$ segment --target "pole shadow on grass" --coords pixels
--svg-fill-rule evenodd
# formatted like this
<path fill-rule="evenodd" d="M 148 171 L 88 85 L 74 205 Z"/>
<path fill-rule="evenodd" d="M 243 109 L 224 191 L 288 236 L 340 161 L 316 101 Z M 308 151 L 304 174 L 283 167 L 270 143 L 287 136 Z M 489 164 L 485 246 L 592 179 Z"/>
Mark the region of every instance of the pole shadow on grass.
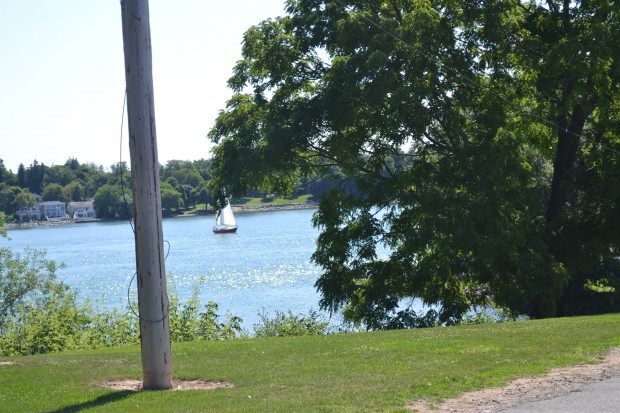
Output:
<path fill-rule="evenodd" d="M 101 396 L 100 396 L 93 400 L 81 403 L 71 406 L 65 407 L 47 412 L 48 413 L 71 413 L 78 412 L 82 410 L 104 405 L 110 403 L 122 400 L 128 397 L 133 394 L 136 394 L 136 391 L 126 390 L 109 393 Z"/>

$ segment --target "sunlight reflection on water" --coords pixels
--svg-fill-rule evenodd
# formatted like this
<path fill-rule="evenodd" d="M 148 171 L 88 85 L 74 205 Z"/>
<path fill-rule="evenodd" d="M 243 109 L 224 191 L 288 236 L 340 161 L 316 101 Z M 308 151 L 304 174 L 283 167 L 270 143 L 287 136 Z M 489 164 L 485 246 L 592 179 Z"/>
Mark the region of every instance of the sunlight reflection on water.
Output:
<path fill-rule="evenodd" d="M 319 297 L 314 286 L 320 270 L 310 262 L 318 232 L 311 225 L 312 210 L 297 210 L 238 214 L 239 233 L 230 235 L 216 235 L 212 233 L 213 216 L 164 219 L 164 237 L 170 246 L 166 262 L 166 271 L 169 275 L 169 289 L 174 290 L 183 302 L 199 287 L 201 302 L 213 301 L 217 303 L 222 314 L 228 311 L 243 318 L 246 329 L 259 320 L 257 313 L 263 309 L 272 315 L 275 310 L 307 313 L 310 308 L 317 310 Z M 125 307 L 129 283 L 135 272 L 134 239 L 130 225 L 126 222 L 93 223 L 9 230 L 10 241 L 0 239 L 0 246 L 7 246 L 19 252 L 25 248 L 46 249 L 49 259 L 67 264 L 67 268 L 58 271 L 58 277 L 78 291 L 80 297 L 89 297 L 103 307 Z M 135 291 L 135 279 L 130 290 Z"/>

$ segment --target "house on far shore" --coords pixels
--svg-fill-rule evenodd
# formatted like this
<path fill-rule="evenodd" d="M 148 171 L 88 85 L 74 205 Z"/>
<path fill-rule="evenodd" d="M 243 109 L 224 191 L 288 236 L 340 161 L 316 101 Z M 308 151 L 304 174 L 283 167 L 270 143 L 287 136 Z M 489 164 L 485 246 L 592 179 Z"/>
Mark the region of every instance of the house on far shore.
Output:
<path fill-rule="evenodd" d="M 52 222 L 69 220 L 70 216 L 74 221 L 85 221 L 96 220 L 96 215 L 92 199 L 91 201 L 65 203 L 60 201 L 40 201 L 35 205 L 27 207 L 23 207 L 16 212 L 16 217 L 20 222 L 39 221 L 52 221 Z M 39 195 L 33 194 L 37 200 L 41 199 Z"/>
<path fill-rule="evenodd" d="M 72 202 L 68 203 L 67 207 L 67 211 L 69 215 L 74 220 L 86 220 L 95 219 L 96 215 L 92 200 L 90 201 L 76 202 Z"/>
<path fill-rule="evenodd" d="M 29 207 L 23 207 L 16 212 L 17 217 L 20 222 L 39 221 L 42 219 L 41 212 L 39 205 L 34 205 Z"/>
<path fill-rule="evenodd" d="M 60 201 L 46 201 L 38 204 L 38 205 L 42 212 L 43 219 L 50 221 L 60 221 L 69 218 L 66 212 L 65 203 Z"/>
<path fill-rule="evenodd" d="M 35 193 L 31 193 L 37 203 L 37 204 L 30 206 L 26 206 L 19 209 L 16 213 L 17 218 L 20 222 L 39 221 L 45 219 L 44 213 L 40 205 L 43 201 L 41 196 Z"/>
<path fill-rule="evenodd" d="M 29 207 L 23 207 L 16 212 L 17 217 L 20 222 L 39 221 L 59 221 L 66 220 L 69 218 L 66 212 L 65 203 L 58 201 L 45 201 Z"/>

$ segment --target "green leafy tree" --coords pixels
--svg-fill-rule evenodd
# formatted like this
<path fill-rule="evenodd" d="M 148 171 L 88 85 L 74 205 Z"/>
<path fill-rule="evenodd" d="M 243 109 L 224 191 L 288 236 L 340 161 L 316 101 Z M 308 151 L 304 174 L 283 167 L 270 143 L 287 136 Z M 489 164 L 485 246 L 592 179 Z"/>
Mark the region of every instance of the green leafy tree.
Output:
<path fill-rule="evenodd" d="M 93 201 L 93 206 L 96 212 L 97 218 L 105 218 L 110 219 L 117 218 L 122 211 L 125 202 L 121 188 L 115 185 L 105 184 L 96 191 Z M 131 197 L 126 193 L 125 198 L 129 199 Z"/>
<path fill-rule="evenodd" d="M 77 175 L 74 169 L 66 165 L 54 165 L 45 169 L 45 176 L 44 180 L 46 184 L 53 183 L 59 184 L 62 186 L 66 186 L 71 182 L 77 180 Z"/>
<path fill-rule="evenodd" d="M 41 251 L 27 250 L 25 256 L 14 252 L 7 248 L 0 248 L 0 332 L 3 332 L 8 318 L 16 314 L 18 307 L 47 289 L 56 281 L 57 264 L 45 258 L 45 253 Z"/>
<path fill-rule="evenodd" d="M 32 164 L 25 170 L 25 183 L 30 192 L 38 194 L 41 194 L 44 184 L 44 180 L 46 168 L 47 168 L 43 163 L 39 164 L 37 160 L 34 160 Z"/>
<path fill-rule="evenodd" d="M 15 199 L 17 191 L 14 190 L 9 186 L 3 183 L 4 184 L 0 184 L 0 208 L 4 213 L 8 215 L 12 215 L 16 210 Z"/>
<path fill-rule="evenodd" d="M 64 166 L 74 171 L 78 170 L 80 168 L 80 164 L 78 160 L 75 158 L 71 157 L 67 159 Z"/>
<path fill-rule="evenodd" d="M 63 189 L 62 185 L 55 183 L 50 183 L 43 189 L 42 196 L 44 201 L 58 201 L 67 202 L 67 198 Z"/>
<path fill-rule="evenodd" d="M 172 176 L 182 185 L 187 185 L 192 187 L 196 187 L 200 185 L 204 181 L 202 177 L 198 171 L 194 169 L 185 168 L 180 170 L 172 172 Z"/>
<path fill-rule="evenodd" d="M 65 197 L 68 201 L 81 201 L 85 199 L 85 187 L 83 183 L 79 180 L 75 180 L 70 183 L 63 188 L 63 190 Z"/>
<path fill-rule="evenodd" d="M 171 160 L 166 163 L 166 165 L 161 167 L 160 172 L 162 179 L 166 179 L 172 175 L 172 173 L 191 166 L 191 162 L 189 161 L 175 160 Z"/>
<path fill-rule="evenodd" d="M 2 211 L 9 216 L 11 216 L 23 206 L 27 206 L 34 205 L 34 197 L 25 190 L 17 186 L 11 186 L 4 183 L 0 183 L 0 211 Z"/>
<path fill-rule="evenodd" d="M 617 6 L 606 1 L 578 2 L 501 1 L 490 3 L 407 1 L 352 1 L 288 0 L 286 17 L 265 21 L 245 32 L 242 55 L 228 84 L 235 92 L 209 135 L 214 142 L 212 194 L 227 188 L 236 195 L 257 188 L 290 193 L 297 177 L 336 168 L 343 176 L 335 188 L 324 194 L 313 222 L 321 230 L 313 260 L 324 269 L 316 284 L 322 295 L 321 306 L 332 311 L 343 309 L 346 319 L 372 329 L 458 323 L 471 306 L 493 303 L 510 311 L 540 317 L 588 312 L 579 305 L 589 281 L 600 282 L 616 292 L 620 273 L 613 267 L 620 246 L 618 152 L 620 25 Z M 414 312 L 409 304 L 414 296 L 437 308 L 425 316 Z M 618 303 L 617 293 L 602 294 L 589 289 L 588 299 Z"/>
<path fill-rule="evenodd" d="M 211 163 L 212 163 L 211 159 L 199 159 L 201 160 L 196 160 L 192 162 L 194 166 L 199 172 L 204 181 L 209 181 L 211 177 Z"/>
<path fill-rule="evenodd" d="M 128 166 L 127 162 L 123 161 L 115 164 L 110 167 L 111 172 L 108 176 L 108 181 L 113 184 L 120 185 L 122 180 L 124 185 L 131 189 L 131 173 Z"/>
<path fill-rule="evenodd" d="M 3 354 L 11 355 L 41 354 L 66 350 L 85 348 L 83 340 L 90 322 L 88 306 L 77 303 L 75 293 L 65 284 L 58 282 L 46 287 L 42 295 L 35 300 L 30 300 L 19 306 L 17 314 L 10 320 L 4 333 L 0 339 Z"/>
<path fill-rule="evenodd" d="M 17 185 L 21 187 L 21 188 L 25 188 L 27 187 L 26 180 L 26 171 L 25 167 L 21 162 L 18 167 L 16 178 L 17 181 Z"/>
<path fill-rule="evenodd" d="M 7 173 L 8 172 L 4 164 L 4 162 L 1 158 L 0 161 L 0 183 L 6 182 L 4 181 L 6 180 L 5 176 Z"/>
<path fill-rule="evenodd" d="M 12 172 L 5 167 L 3 159 L 0 159 L 0 183 L 7 183 L 13 185 L 17 184 L 16 183 L 16 178 Z"/>
<path fill-rule="evenodd" d="M 204 183 L 204 179 L 200 169 L 204 167 L 201 161 L 196 162 L 171 160 L 165 166 L 161 168 L 161 180 L 171 184 L 173 188 L 181 194 L 182 202 L 185 207 L 189 207 L 195 205 L 199 202 L 196 196 L 198 190 Z"/>
<path fill-rule="evenodd" d="M 90 175 L 89 173 L 85 180 L 85 198 L 90 198 L 94 196 L 98 189 L 112 181 L 110 176 L 102 171 L 98 170 L 94 170 Z M 124 180 L 124 184 L 127 185 L 128 180 Z"/>
<path fill-rule="evenodd" d="M 6 238 L 8 236 L 5 227 L 4 229 L 5 219 L 4 214 L 0 212 L 0 237 L 4 237 Z"/>
<path fill-rule="evenodd" d="M 199 187 L 193 188 L 192 193 L 192 197 L 196 203 L 204 204 L 206 205 L 212 202 L 212 199 L 206 183 L 207 182 L 203 182 Z"/>
<path fill-rule="evenodd" d="M 15 197 L 15 206 L 18 210 L 24 207 L 30 207 L 36 205 L 36 200 L 32 194 L 24 190 L 21 190 Z"/>
<path fill-rule="evenodd" d="M 617 266 L 618 246 L 618 192 L 618 114 L 620 70 L 618 70 L 620 31 L 618 27 L 618 5 L 605 1 L 582 2 L 576 3 L 552 1 L 543 4 L 532 2 L 522 13 L 520 36 L 506 32 L 506 27 L 498 28 L 498 34 L 512 35 L 512 41 L 505 37 L 496 43 L 515 62 L 518 69 L 513 85 L 531 84 L 530 104 L 544 114 L 550 133 L 530 142 L 532 146 L 551 161 L 553 169 L 548 192 L 544 193 L 545 241 L 555 262 L 563 266 L 566 272 L 565 283 L 558 297 L 543 291 L 535 300 L 543 303 L 534 309 L 536 315 L 575 314 L 617 310 L 617 294 L 596 292 L 589 287 L 592 282 L 605 284 L 618 292 L 620 273 Z"/>
<path fill-rule="evenodd" d="M 167 182 L 162 182 L 160 187 L 162 208 L 165 210 L 175 210 L 179 209 L 183 207 L 183 203 L 181 197 L 181 193 L 175 189 Z"/>

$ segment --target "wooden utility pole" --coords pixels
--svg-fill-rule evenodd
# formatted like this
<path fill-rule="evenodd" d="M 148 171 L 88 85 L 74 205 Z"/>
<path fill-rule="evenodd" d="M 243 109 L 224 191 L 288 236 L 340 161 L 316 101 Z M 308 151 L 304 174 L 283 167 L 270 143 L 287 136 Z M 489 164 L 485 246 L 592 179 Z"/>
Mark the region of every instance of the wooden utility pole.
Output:
<path fill-rule="evenodd" d="M 164 257 L 160 186 L 155 123 L 152 69 L 152 59 L 148 0 L 121 0 L 123 41 L 124 47 L 130 153 L 131 161 L 132 190 L 134 205 L 135 240 L 143 377 L 143 388 L 149 390 L 170 389 L 172 385 L 172 369 L 168 311 L 169 311 Z"/>

